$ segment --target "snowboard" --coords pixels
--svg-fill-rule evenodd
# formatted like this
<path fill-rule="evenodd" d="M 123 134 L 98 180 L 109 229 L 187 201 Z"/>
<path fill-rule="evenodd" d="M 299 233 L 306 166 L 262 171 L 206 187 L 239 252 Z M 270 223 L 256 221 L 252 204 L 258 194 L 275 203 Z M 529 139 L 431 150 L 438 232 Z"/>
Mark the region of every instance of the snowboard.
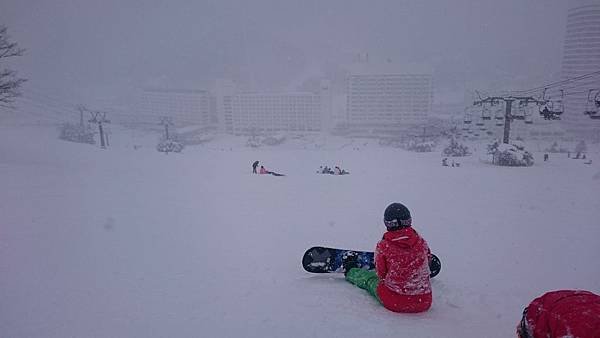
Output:
<path fill-rule="evenodd" d="M 357 253 L 358 257 L 357 256 L 358 267 L 369 270 L 375 269 L 374 252 L 342 249 L 316 246 L 309 249 L 305 252 L 302 261 L 303 268 L 307 271 L 313 273 L 344 273 L 343 260 L 346 254 L 350 251 Z M 431 253 L 431 260 L 429 263 L 430 273 L 430 277 L 435 277 L 441 271 L 441 262 L 437 256 Z"/>

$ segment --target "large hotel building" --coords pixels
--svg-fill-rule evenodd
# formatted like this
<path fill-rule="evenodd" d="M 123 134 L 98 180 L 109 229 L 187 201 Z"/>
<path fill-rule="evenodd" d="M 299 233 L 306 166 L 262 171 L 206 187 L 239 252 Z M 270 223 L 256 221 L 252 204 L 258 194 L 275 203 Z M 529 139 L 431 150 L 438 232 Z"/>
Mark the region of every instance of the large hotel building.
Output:
<path fill-rule="evenodd" d="M 220 130 L 226 133 L 239 135 L 258 134 L 265 134 L 281 132 L 319 132 L 328 129 L 331 105 L 331 95 L 328 81 L 321 81 L 320 92 L 238 92 L 232 82 L 226 81 L 218 81 L 215 91 L 216 97 L 216 106 Z"/>
<path fill-rule="evenodd" d="M 433 80 L 431 70 L 420 68 L 397 69 L 392 65 L 372 65 L 366 63 L 354 65 L 347 77 L 347 122 L 350 129 L 359 134 L 372 134 L 379 135 L 387 133 L 392 134 L 426 122 L 432 107 L 433 91 Z"/>
<path fill-rule="evenodd" d="M 600 2 L 591 0 L 573 0 L 567 15 L 567 23 L 562 62 L 562 80 L 577 78 L 587 74 L 600 71 Z M 576 89 L 566 89 L 564 122 L 566 131 L 570 133 L 584 137 L 598 137 L 600 132 L 600 122 L 590 119 L 584 113 L 587 103 L 587 96 L 589 89 L 600 89 L 600 74 L 575 81 L 570 85 Z"/>

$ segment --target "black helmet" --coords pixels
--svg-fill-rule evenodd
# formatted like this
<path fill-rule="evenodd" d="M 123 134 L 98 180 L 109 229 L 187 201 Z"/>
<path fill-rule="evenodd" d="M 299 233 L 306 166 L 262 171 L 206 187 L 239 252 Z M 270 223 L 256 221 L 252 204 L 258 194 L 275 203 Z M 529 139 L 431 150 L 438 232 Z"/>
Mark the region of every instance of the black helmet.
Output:
<path fill-rule="evenodd" d="M 406 227 L 410 227 L 412 223 L 411 214 L 407 207 L 400 203 L 392 203 L 385 209 L 384 216 L 384 224 L 388 230 L 395 230 Z"/>

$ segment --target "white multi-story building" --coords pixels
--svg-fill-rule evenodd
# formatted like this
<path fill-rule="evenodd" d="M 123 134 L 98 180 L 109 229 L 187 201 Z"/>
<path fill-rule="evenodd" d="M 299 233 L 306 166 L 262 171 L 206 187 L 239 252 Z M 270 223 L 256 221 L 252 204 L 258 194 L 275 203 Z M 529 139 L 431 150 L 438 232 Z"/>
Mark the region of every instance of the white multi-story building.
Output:
<path fill-rule="evenodd" d="M 330 91 L 327 82 L 322 82 L 320 93 L 304 92 L 274 92 L 246 93 L 236 92 L 235 87 L 231 81 L 219 81 L 216 88 L 216 104 L 220 129 L 226 133 L 241 134 L 265 134 L 290 131 L 295 132 L 319 132 L 326 129 L 331 105 Z"/>
<path fill-rule="evenodd" d="M 211 124 L 211 97 L 209 91 L 195 90 L 178 90 L 156 89 L 147 89 L 142 92 L 139 110 L 140 115 L 146 119 L 150 119 L 164 117 L 168 117 L 172 118 L 173 122 L 178 125 L 198 125 L 207 126 Z"/>
<path fill-rule="evenodd" d="M 587 74 L 600 71 L 600 2 L 591 0 L 577 0 L 571 2 L 571 7 L 568 11 L 566 32 L 562 62 L 562 80 L 577 78 Z M 600 123 L 583 114 L 587 104 L 587 90 L 592 89 L 600 89 L 600 74 L 574 81 L 571 86 L 576 88 L 570 89 L 567 83 L 566 88 L 564 121 L 567 132 L 578 135 L 590 137 L 596 137 L 600 130 Z"/>
<path fill-rule="evenodd" d="M 372 133 L 378 133 L 387 131 L 392 132 L 399 129 L 404 129 L 426 122 L 431 109 L 433 96 L 433 83 L 432 72 L 428 70 L 411 68 L 400 70 L 389 64 L 375 66 L 367 64 L 358 64 L 353 66 L 347 77 L 347 121 L 350 128 L 354 130 L 365 131 Z"/>

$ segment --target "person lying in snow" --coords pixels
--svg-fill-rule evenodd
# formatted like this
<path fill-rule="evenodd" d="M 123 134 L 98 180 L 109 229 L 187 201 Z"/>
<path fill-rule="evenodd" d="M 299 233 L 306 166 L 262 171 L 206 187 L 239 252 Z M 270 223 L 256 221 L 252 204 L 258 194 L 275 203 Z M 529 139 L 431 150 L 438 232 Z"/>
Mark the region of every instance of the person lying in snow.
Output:
<path fill-rule="evenodd" d="M 269 171 L 263 166 L 261 166 L 259 172 L 259 174 L 270 174 L 274 176 L 285 176 L 284 174 L 280 174 L 275 172 Z"/>
<path fill-rule="evenodd" d="M 431 256 L 429 248 L 426 242 L 412 227 L 412 219 L 409 209 L 400 203 L 392 203 L 384 211 L 384 223 L 387 230 L 384 234 L 382 240 L 377 243 L 375 254 L 375 271 L 358 268 L 357 254 L 348 254 L 343 260 L 346 280 L 359 287 L 366 290 L 373 296 L 386 308 L 394 312 L 415 313 L 427 311 L 431 307 L 432 297 L 429 263 Z"/>
<path fill-rule="evenodd" d="M 345 170 L 342 170 L 339 166 L 335 166 L 334 172 L 332 172 L 336 175 L 344 175 L 349 174 L 349 172 Z"/>
<path fill-rule="evenodd" d="M 517 336 L 521 338 L 547 338 L 562 337 L 591 338 L 600 337 L 600 296 L 588 291 L 568 290 L 550 291 L 535 299 L 524 309 L 522 318 L 517 327 Z"/>

